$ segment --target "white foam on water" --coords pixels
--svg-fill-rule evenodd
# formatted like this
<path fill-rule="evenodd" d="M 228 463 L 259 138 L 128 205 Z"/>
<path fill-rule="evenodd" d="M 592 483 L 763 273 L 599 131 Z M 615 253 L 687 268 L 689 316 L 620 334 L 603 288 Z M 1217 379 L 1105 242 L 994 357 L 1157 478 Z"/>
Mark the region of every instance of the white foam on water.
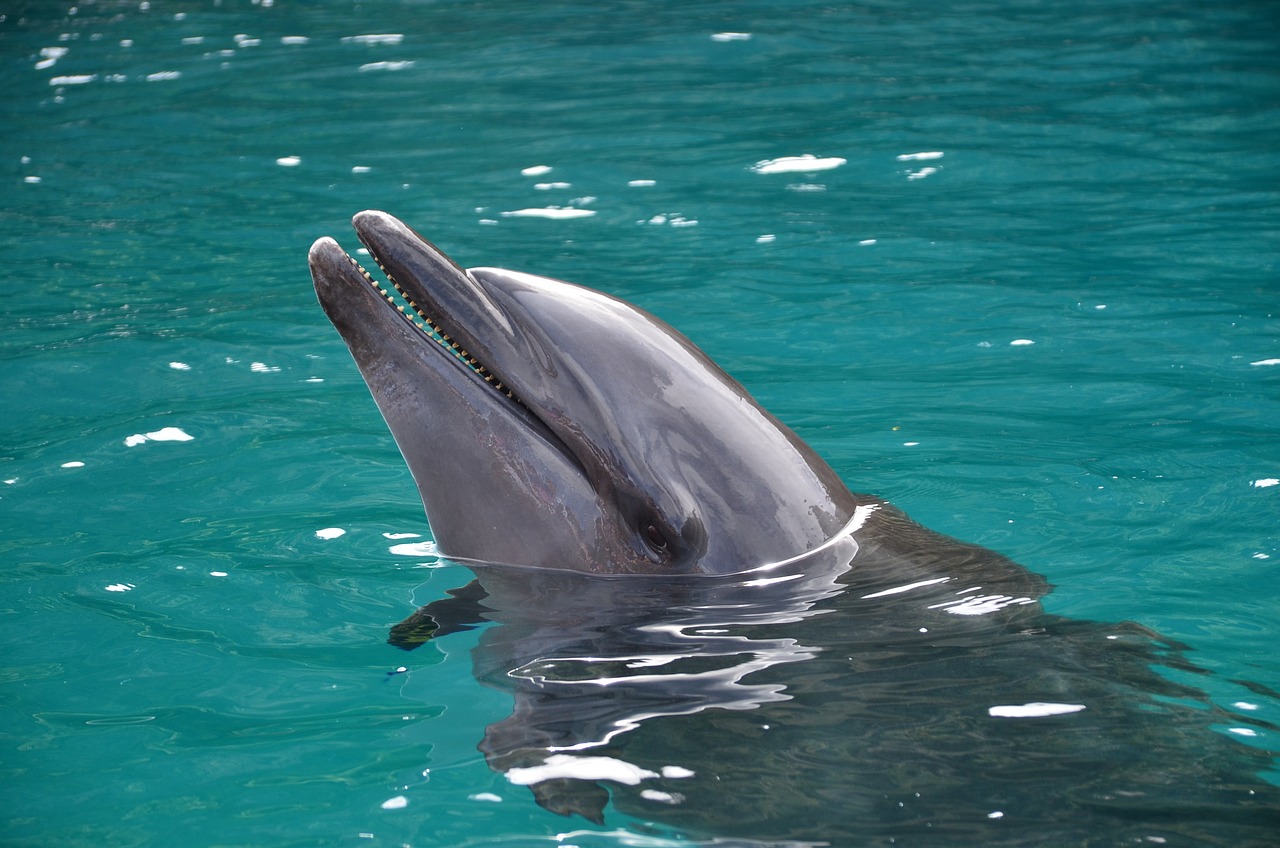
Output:
<path fill-rule="evenodd" d="M 640 792 L 641 797 L 647 800 L 674 805 L 679 803 L 683 800 L 683 796 L 676 794 L 650 789 L 645 789 Z"/>
<path fill-rule="evenodd" d="M 151 440 L 156 441 L 191 441 L 194 437 L 177 427 L 166 427 L 156 431 L 149 432 L 145 435 Z"/>
<path fill-rule="evenodd" d="M 1080 704 L 1071 704 L 1040 702 L 1033 702 L 1019 705 L 999 705 L 990 707 L 988 711 L 992 717 L 1015 718 L 1042 717 L 1069 714 L 1085 710 L 1087 706 Z"/>
<path fill-rule="evenodd" d="M 639 221 L 636 223 L 655 225 L 667 225 L 675 227 L 681 227 L 696 226 L 699 222 L 695 219 L 690 219 L 678 213 L 659 213 L 646 220 Z"/>
<path fill-rule="evenodd" d="M 190 441 L 195 438 L 178 427 L 166 427 L 156 431 L 130 435 L 124 439 L 124 445 L 128 447 L 134 447 L 150 441 Z"/>
<path fill-rule="evenodd" d="M 591 210 L 566 207 L 547 207 L 543 208 L 527 208 L 510 211 L 505 211 L 501 213 L 504 217 L 531 217 L 551 219 L 573 219 L 593 216 L 597 214 L 595 210 Z"/>
<path fill-rule="evenodd" d="M 762 174 L 789 173 L 807 173 L 833 169 L 846 164 L 847 160 L 839 157 L 818 157 L 812 154 L 804 154 L 797 156 L 789 156 L 757 162 L 750 170 Z"/>
<path fill-rule="evenodd" d="M 60 58 L 68 53 L 69 48 L 56 46 L 41 48 L 39 52 L 41 59 L 33 66 L 37 70 L 43 70 L 53 66 Z"/>
<path fill-rule="evenodd" d="M 361 35 L 349 36 L 341 38 L 341 43 L 359 43 L 369 45 L 375 45 L 398 44 L 402 42 L 404 38 L 404 34 L 363 34 Z"/>
<path fill-rule="evenodd" d="M 434 557 L 439 556 L 439 551 L 434 541 L 425 541 L 416 543 L 405 543 L 394 545 L 389 548 L 389 552 L 395 555 L 415 557 Z"/>
<path fill-rule="evenodd" d="M 406 69 L 412 67 L 415 63 L 411 60 L 405 60 L 401 61 L 382 61 L 364 64 L 358 67 L 358 71 L 362 72 L 375 71 L 397 71 Z"/>
<path fill-rule="evenodd" d="M 514 785 L 530 785 L 553 779 L 606 780 L 633 786 L 645 779 L 660 777 L 657 773 L 618 759 L 607 757 L 578 757 L 561 753 L 547 758 L 542 765 L 508 770 L 505 777 Z"/>

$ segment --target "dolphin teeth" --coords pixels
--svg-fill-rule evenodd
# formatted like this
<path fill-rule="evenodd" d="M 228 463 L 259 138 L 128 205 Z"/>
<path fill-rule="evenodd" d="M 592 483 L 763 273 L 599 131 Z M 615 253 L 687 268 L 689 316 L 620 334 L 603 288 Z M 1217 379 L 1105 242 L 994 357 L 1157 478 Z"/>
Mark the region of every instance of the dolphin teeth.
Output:
<path fill-rule="evenodd" d="M 424 312 L 417 302 L 411 299 L 400 284 L 382 265 L 374 255 L 370 254 L 391 285 L 422 323 L 415 321 L 405 307 L 356 260 L 348 254 L 347 258 L 362 275 L 408 322 L 460 360 L 487 383 L 516 403 L 523 405 L 522 401 L 499 380 L 477 359 L 466 351 L 459 342 L 444 332 L 438 323 Z"/>

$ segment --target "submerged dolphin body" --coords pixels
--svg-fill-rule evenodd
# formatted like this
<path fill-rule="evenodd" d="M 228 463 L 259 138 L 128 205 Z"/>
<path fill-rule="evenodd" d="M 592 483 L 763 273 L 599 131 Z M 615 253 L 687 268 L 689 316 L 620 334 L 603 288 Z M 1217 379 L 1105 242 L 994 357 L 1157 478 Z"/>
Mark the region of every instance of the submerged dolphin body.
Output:
<path fill-rule="evenodd" d="M 317 240 L 309 256 L 320 304 L 343 336 L 412 472 L 441 552 L 470 564 L 478 580 L 393 628 L 392 641 L 405 648 L 481 621 L 489 622 L 473 655 L 478 679 L 515 696 L 513 716 L 488 728 L 481 747 L 492 767 L 531 789 L 543 807 L 600 821 L 609 798 L 623 811 L 734 844 L 856 844 L 893 838 L 900 844 L 1054 844 L 1188 839 L 1265 845 L 1280 828 L 1276 786 L 1256 778 L 1273 760 L 1206 729 L 1211 722 L 1251 723 L 1210 706 L 1202 693 L 1151 670 L 1154 663 L 1194 672 L 1176 650 L 1138 627 L 1063 620 L 1040 609 L 1046 582 L 994 552 L 932 533 L 879 499 L 850 493 L 821 459 L 681 334 L 623 301 L 567 283 L 498 269 L 463 270 L 401 222 L 382 212 L 362 212 L 353 221 L 361 239 L 407 303 L 403 315 L 331 238 Z"/>

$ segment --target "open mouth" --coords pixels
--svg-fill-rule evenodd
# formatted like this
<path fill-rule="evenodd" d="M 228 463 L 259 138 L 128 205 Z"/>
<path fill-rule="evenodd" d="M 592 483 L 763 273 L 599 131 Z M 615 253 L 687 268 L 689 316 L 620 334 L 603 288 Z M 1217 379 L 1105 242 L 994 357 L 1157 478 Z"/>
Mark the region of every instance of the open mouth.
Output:
<path fill-rule="evenodd" d="M 500 453 L 533 438 L 560 454 L 584 481 L 593 479 L 577 452 L 573 435 L 543 418 L 537 387 L 531 388 L 532 398 L 522 398 L 509 373 L 521 374 L 525 355 L 510 339 L 522 333 L 519 316 L 507 315 L 495 302 L 484 281 L 457 265 L 435 246 L 386 213 L 367 211 L 354 216 L 353 224 L 369 256 L 388 282 L 383 283 L 329 237 L 321 238 L 312 247 L 309 259 L 320 303 L 344 338 L 379 406 L 397 438 L 403 452 L 418 413 L 405 398 L 438 389 L 438 396 L 422 399 L 435 407 L 433 420 L 457 411 L 457 422 L 473 421 L 477 428 L 505 434 L 487 441 L 484 450 Z M 420 345 L 434 349 L 434 353 L 419 353 Z"/>
<path fill-rule="evenodd" d="M 433 342 L 468 368 L 492 388 L 518 404 L 523 405 L 518 397 L 485 365 L 467 351 L 458 340 L 454 339 L 441 324 L 424 310 L 395 278 L 393 274 L 379 261 L 375 250 L 366 243 L 366 250 L 394 289 L 399 298 L 392 294 L 353 257 L 349 254 L 344 254 L 350 263 L 389 306 L 397 310 L 407 322 L 417 328 L 426 340 Z"/>

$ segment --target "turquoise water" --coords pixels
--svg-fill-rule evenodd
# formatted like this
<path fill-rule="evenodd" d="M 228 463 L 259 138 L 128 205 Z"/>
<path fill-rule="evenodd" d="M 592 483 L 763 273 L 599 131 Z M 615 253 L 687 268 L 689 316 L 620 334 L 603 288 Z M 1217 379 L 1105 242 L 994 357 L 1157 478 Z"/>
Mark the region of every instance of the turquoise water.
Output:
<path fill-rule="evenodd" d="M 688 334 L 826 457 L 853 489 L 883 495 L 932 528 L 998 549 L 1056 585 L 1045 607 L 1069 617 L 1136 621 L 1186 645 L 1211 676 L 1196 682 L 1224 709 L 1277 723 L 1280 700 L 1238 681 L 1280 689 L 1280 317 L 1280 147 L 1280 19 L 1268 2 L 883 3 L 153 2 L 19 3 L 1 12 L 4 295 L 0 302 L 0 598 L 3 668 L 2 842 L 18 845 L 644 845 L 645 825 L 618 814 L 601 827 L 552 815 L 487 767 L 475 744 L 512 710 L 510 696 L 477 683 L 470 655 L 477 633 L 455 633 L 408 656 L 385 644 L 387 627 L 471 576 L 429 554 L 429 534 L 411 480 L 341 341 L 316 305 L 304 260 L 308 245 L 326 233 L 353 247 L 349 215 L 368 206 L 401 215 L 464 264 L 508 266 L 594 285 L 653 310 Z M 775 173 L 757 163 L 810 153 L 829 168 Z M 574 219 L 508 213 L 554 207 L 592 211 Z M 1240 740 L 1275 749 L 1274 730 Z"/>

